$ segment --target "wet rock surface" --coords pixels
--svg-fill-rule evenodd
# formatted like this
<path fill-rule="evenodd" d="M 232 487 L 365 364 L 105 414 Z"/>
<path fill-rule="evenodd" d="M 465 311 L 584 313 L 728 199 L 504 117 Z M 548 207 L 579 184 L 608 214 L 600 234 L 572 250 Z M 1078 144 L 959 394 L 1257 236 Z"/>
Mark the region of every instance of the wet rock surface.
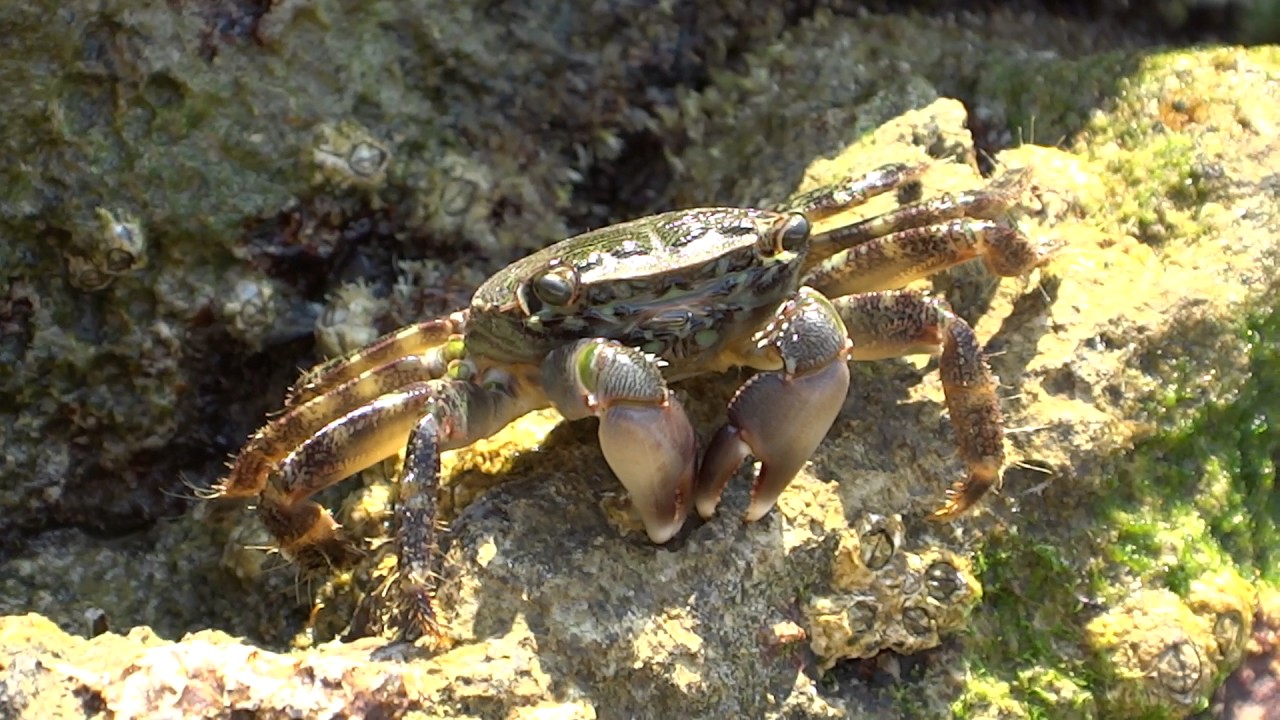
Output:
<path fill-rule="evenodd" d="M 3 133 L 9 156 L 25 158 L 0 199 L 4 285 L 0 295 L 0 390 L 9 400 L 0 483 L 0 704 L 17 715 L 220 716 L 235 708 L 270 716 L 420 712 L 444 717 L 889 716 L 1020 716 L 1050 708 L 1087 716 L 1148 712 L 1180 716 L 1204 707 L 1220 685 L 1221 713 L 1261 696 L 1268 651 L 1253 620 L 1254 593 L 1275 581 L 1274 492 L 1275 411 L 1260 380 L 1278 357 L 1274 314 L 1280 62 L 1273 49 L 1154 52 L 1080 22 L 1011 13 L 935 17 L 790 13 L 749 3 L 621 20 L 509 10 L 278 3 L 138 12 L 104 4 L 10 11 L 29 56 L 13 86 L 24 99 Z M 997 282 L 975 266 L 919 284 L 947 296 L 983 338 L 1005 388 L 1011 462 L 1003 491 L 955 524 L 925 522 L 959 472 L 934 362 L 919 359 L 854 366 L 854 388 L 826 442 L 766 520 L 744 526 L 741 477 L 715 519 L 691 523 L 668 547 L 649 545 L 596 445 L 593 426 L 539 414 L 448 461 L 450 535 L 440 604 L 453 646 L 443 651 L 394 641 L 394 607 L 379 590 L 391 568 L 385 540 L 395 488 L 382 468 L 322 496 L 371 549 L 359 568 L 299 584 L 242 505 L 191 502 L 306 362 L 364 343 L 374 332 L 455 307 L 497 266 L 571 231 L 664 207 L 711 203 L 768 204 L 848 172 L 929 159 L 925 194 L 970 190 L 1015 167 L 1031 172 L 1034 186 L 1013 218 L 1032 239 L 1063 250 L 1032 278 Z M 702 435 L 716 428 L 740 374 L 680 387 Z"/>

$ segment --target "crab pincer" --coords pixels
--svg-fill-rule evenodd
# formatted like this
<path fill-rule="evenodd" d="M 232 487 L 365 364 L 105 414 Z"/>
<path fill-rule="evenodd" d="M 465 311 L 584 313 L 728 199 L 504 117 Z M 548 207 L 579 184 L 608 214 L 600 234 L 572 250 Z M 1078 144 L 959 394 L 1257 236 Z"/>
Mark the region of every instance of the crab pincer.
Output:
<path fill-rule="evenodd" d="M 749 454 L 761 462 L 754 480 L 746 520 L 751 523 L 765 516 L 826 435 L 842 407 L 851 380 L 847 360 L 850 343 L 840 317 L 827 299 L 806 287 L 782 304 L 774 321 L 767 326 L 753 344 L 761 355 L 776 355 L 781 361 L 781 369 L 758 373 L 742 385 L 728 407 L 728 423 L 721 427 L 708 447 L 700 469 L 695 501 L 699 514 L 705 518 L 713 517 L 726 484 Z"/>
<path fill-rule="evenodd" d="M 549 354 L 542 367 L 543 388 L 558 410 L 569 420 L 595 415 L 600 418 L 598 436 L 606 461 L 629 493 L 652 542 L 666 543 L 680 530 L 687 516 L 697 456 L 696 437 L 683 407 L 667 387 L 657 364 L 638 350 L 607 339 L 587 339 L 568 345 Z"/>

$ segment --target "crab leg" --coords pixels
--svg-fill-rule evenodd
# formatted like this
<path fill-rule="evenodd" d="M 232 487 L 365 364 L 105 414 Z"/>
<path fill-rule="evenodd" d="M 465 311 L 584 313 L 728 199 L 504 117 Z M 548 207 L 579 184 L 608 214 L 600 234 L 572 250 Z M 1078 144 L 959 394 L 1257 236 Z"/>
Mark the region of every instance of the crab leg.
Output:
<path fill-rule="evenodd" d="M 216 487 L 216 497 L 250 497 L 262 492 L 272 468 L 302 442 L 329 423 L 340 418 L 373 399 L 412 383 L 443 377 L 448 370 L 450 362 L 458 355 L 458 349 L 450 344 L 425 349 L 418 354 L 400 357 L 373 367 L 340 383 L 329 385 L 326 393 L 293 405 L 251 436 L 233 462 L 228 477 Z M 347 365 L 343 372 L 370 365 L 362 357 L 359 362 Z"/>
<path fill-rule="evenodd" d="M 998 218 L 1028 183 L 1027 173 L 1012 173 L 987 189 L 942 196 L 912 203 L 875 217 L 819 233 L 813 239 L 804 282 L 830 297 L 898 288 L 911 281 L 980 257 L 990 272 L 999 276 L 1021 276 L 1046 261 L 1048 254 L 1040 251 L 1015 227 Z"/>
<path fill-rule="evenodd" d="M 439 420 L 429 411 L 419 419 L 410 435 L 399 483 L 399 491 L 395 512 L 396 525 L 395 542 L 400 599 L 407 618 L 406 626 L 425 636 L 440 638 L 442 634 L 433 603 L 438 575 L 436 568 L 438 549 L 435 534 L 437 530 L 439 482 L 441 471 L 440 438 L 444 436 Z"/>
<path fill-rule="evenodd" d="M 591 339 L 575 342 L 550 353 L 542 365 L 542 387 L 557 409 L 569 420 L 595 415 L 600 418 L 599 439 L 606 461 L 628 491 L 653 543 L 665 543 L 681 529 L 687 515 L 697 456 L 696 437 L 681 403 L 668 389 L 657 364 L 640 351 L 611 340 Z"/>
<path fill-rule="evenodd" d="M 455 313 L 448 317 L 410 325 L 382 336 L 368 345 L 326 362 L 309 371 L 292 386 L 286 395 L 285 407 L 290 408 L 302 404 L 370 371 L 404 356 L 423 354 L 464 333 L 466 324 L 465 313 Z"/>
<path fill-rule="evenodd" d="M 999 487 L 1004 456 L 1003 425 L 994 379 L 972 328 L 952 312 L 944 301 L 913 292 L 881 292 L 978 257 L 995 276 L 1022 276 L 1045 261 L 1049 255 L 1034 246 L 1015 227 L 997 219 L 1027 187 L 1028 173 L 1010 173 L 987 189 L 938 197 L 906 205 L 888 213 L 816 235 L 804 282 L 830 297 L 845 296 L 834 300 L 852 340 L 851 359 L 871 360 L 916 353 L 940 354 L 940 367 L 945 397 L 962 460 L 968 468 L 968 477 L 949 488 L 947 503 L 933 514 L 938 519 L 953 517 L 973 505 L 990 487 Z"/>
<path fill-rule="evenodd" d="M 1029 172 L 1019 171 L 1006 174 L 997 181 L 981 189 L 937 196 L 904 205 L 887 212 L 824 232 L 815 237 L 809 260 L 815 264 L 842 250 L 904 230 L 929 226 L 963 218 L 990 220 L 998 220 L 1004 217 L 1009 208 L 1017 204 L 1017 198 L 1026 188 L 1030 180 Z M 897 180 L 889 190 L 919 179 L 924 166 L 916 166 L 917 173 L 888 174 L 885 181 Z"/>
<path fill-rule="evenodd" d="M 322 427 L 280 460 L 261 496 L 259 510 L 265 525 L 285 553 L 308 570 L 349 561 L 355 549 L 338 532 L 338 525 L 324 508 L 309 499 L 314 494 L 399 452 L 409 438 L 417 453 L 409 465 L 420 470 L 429 454 L 463 446 L 492 434 L 521 415 L 546 403 L 543 398 L 514 376 L 495 371 L 482 383 L 453 379 L 438 379 L 413 383 L 359 407 Z M 405 529 L 412 536 L 432 540 L 434 529 Z M 414 483 L 422 483 L 420 471 L 411 478 Z M 407 557 L 407 565 L 413 565 L 414 557 Z M 422 421 L 429 414 L 435 421 Z"/>
<path fill-rule="evenodd" d="M 945 300 L 913 291 L 890 291 L 864 294 L 832 300 L 849 331 L 852 342 L 851 359 L 872 360 L 918 353 L 940 354 L 940 371 L 945 399 L 955 434 L 958 451 L 968 470 L 967 478 L 949 488 L 947 502 L 932 515 L 936 519 L 949 519 L 968 509 L 992 487 L 999 487 L 1004 457 L 1003 421 L 996 392 L 996 382 L 985 359 L 982 348 L 970 326 L 953 312 Z"/>
<path fill-rule="evenodd" d="M 699 474 L 695 500 L 699 513 L 705 518 L 713 516 L 724 488 L 748 454 L 760 460 L 760 469 L 754 480 L 746 521 L 756 521 L 767 513 L 828 432 L 842 406 L 849 387 L 850 375 L 846 360 L 851 347 L 841 319 L 829 301 L 810 288 L 802 288 L 781 306 L 775 319 L 750 342 L 756 353 L 754 365 L 778 368 L 756 374 L 739 389 L 728 408 L 728 423 L 719 429 L 707 449 Z"/>
<path fill-rule="evenodd" d="M 776 209 L 781 212 L 801 212 L 812 222 L 816 223 L 864 203 L 872 198 L 897 189 L 919 180 L 929 166 L 925 164 L 910 165 L 903 163 L 895 163 L 885 165 L 863 174 L 795 196 Z"/>
<path fill-rule="evenodd" d="M 1026 273 L 1044 261 L 1045 257 L 1014 227 L 997 221 L 968 218 L 960 218 L 933 225 L 905 229 L 862 243 L 836 254 L 812 268 L 806 276 L 806 283 L 833 297 L 857 293 L 898 288 L 911 281 L 981 256 L 990 271 L 999 276 L 1016 276 Z"/>

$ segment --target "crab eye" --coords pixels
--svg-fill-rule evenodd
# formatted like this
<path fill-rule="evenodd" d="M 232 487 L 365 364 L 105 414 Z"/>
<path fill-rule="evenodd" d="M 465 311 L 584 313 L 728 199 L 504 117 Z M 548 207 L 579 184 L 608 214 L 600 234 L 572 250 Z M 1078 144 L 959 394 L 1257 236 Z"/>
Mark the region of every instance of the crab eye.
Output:
<path fill-rule="evenodd" d="M 531 282 L 531 289 L 537 300 L 547 305 L 558 306 L 564 306 L 569 304 L 576 298 L 578 287 L 576 275 L 571 268 L 563 267 L 557 267 L 546 271 L 534 277 Z"/>
<path fill-rule="evenodd" d="M 789 216 L 777 230 L 777 239 L 782 249 L 793 252 L 798 252 L 804 247 L 808 240 L 810 233 L 810 223 L 804 215 L 796 213 Z"/>

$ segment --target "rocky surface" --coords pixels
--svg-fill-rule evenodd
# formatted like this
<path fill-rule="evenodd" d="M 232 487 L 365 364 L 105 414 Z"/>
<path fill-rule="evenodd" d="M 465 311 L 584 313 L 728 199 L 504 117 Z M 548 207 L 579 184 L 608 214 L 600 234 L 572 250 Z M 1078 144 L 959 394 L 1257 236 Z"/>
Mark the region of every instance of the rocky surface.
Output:
<path fill-rule="evenodd" d="M 13 715 L 162 716 L 397 714 L 470 717 L 879 716 L 1182 716 L 1200 709 L 1247 654 L 1257 589 L 1276 582 L 1274 471 L 1280 423 L 1269 397 L 1280 351 L 1275 313 L 1275 238 L 1280 227 L 1280 57 L 1273 48 L 1152 51 L 1083 23 L 1015 13 L 939 17 L 779 13 L 775 4 L 707 6 L 692 17 L 662 6 L 626 23 L 576 13 L 511 18 L 506 3 L 458 12 L 396 5 L 208 4 L 197 12 L 97 4 L 4 11 L 19 22 L 7 70 L 24 102 L 6 118 L 5 153 L 25 160 L 6 172 L 0 303 L 0 390 L 10 401 L 0 479 L 0 704 Z M 390 471 L 373 471 L 324 495 L 348 528 L 371 539 L 367 563 L 299 586 L 242 506 L 190 502 L 268 409 L 315 345 L 330 355 L 410 318 L 453 306 L 501 263 L 574 229 L 662 207 L 712 203 L 763 204 L 881 162 L 930 159 L 926 194 L 978 187 L 987 175 L 1026 167 L 1035 181 L 1015 219 L 1036 241 L 1063 249 L 1033 277 L 996 283 L 979 268 L 962 268 L 921 284 L 947 296 L 985 339 L 1005 388 L 1011 462 L 1004 489 L 956 524 L 924 521 L 958 472 L 934 364 L 926 359 L 859 365 L 846 408 L 811 464 L 764 522 L 743 526 L 744 489 L 734 486 L 720 514 L 659 549 L 645 541 L 586 424 L 537 415 L 449 461 L 451 531 L 441 604 L 453 646 L 444 650 L 399 643 L 384 594 Z M 702 433 L 715 428 L 736 376 L 691 382 L 681 389 Z"/>

